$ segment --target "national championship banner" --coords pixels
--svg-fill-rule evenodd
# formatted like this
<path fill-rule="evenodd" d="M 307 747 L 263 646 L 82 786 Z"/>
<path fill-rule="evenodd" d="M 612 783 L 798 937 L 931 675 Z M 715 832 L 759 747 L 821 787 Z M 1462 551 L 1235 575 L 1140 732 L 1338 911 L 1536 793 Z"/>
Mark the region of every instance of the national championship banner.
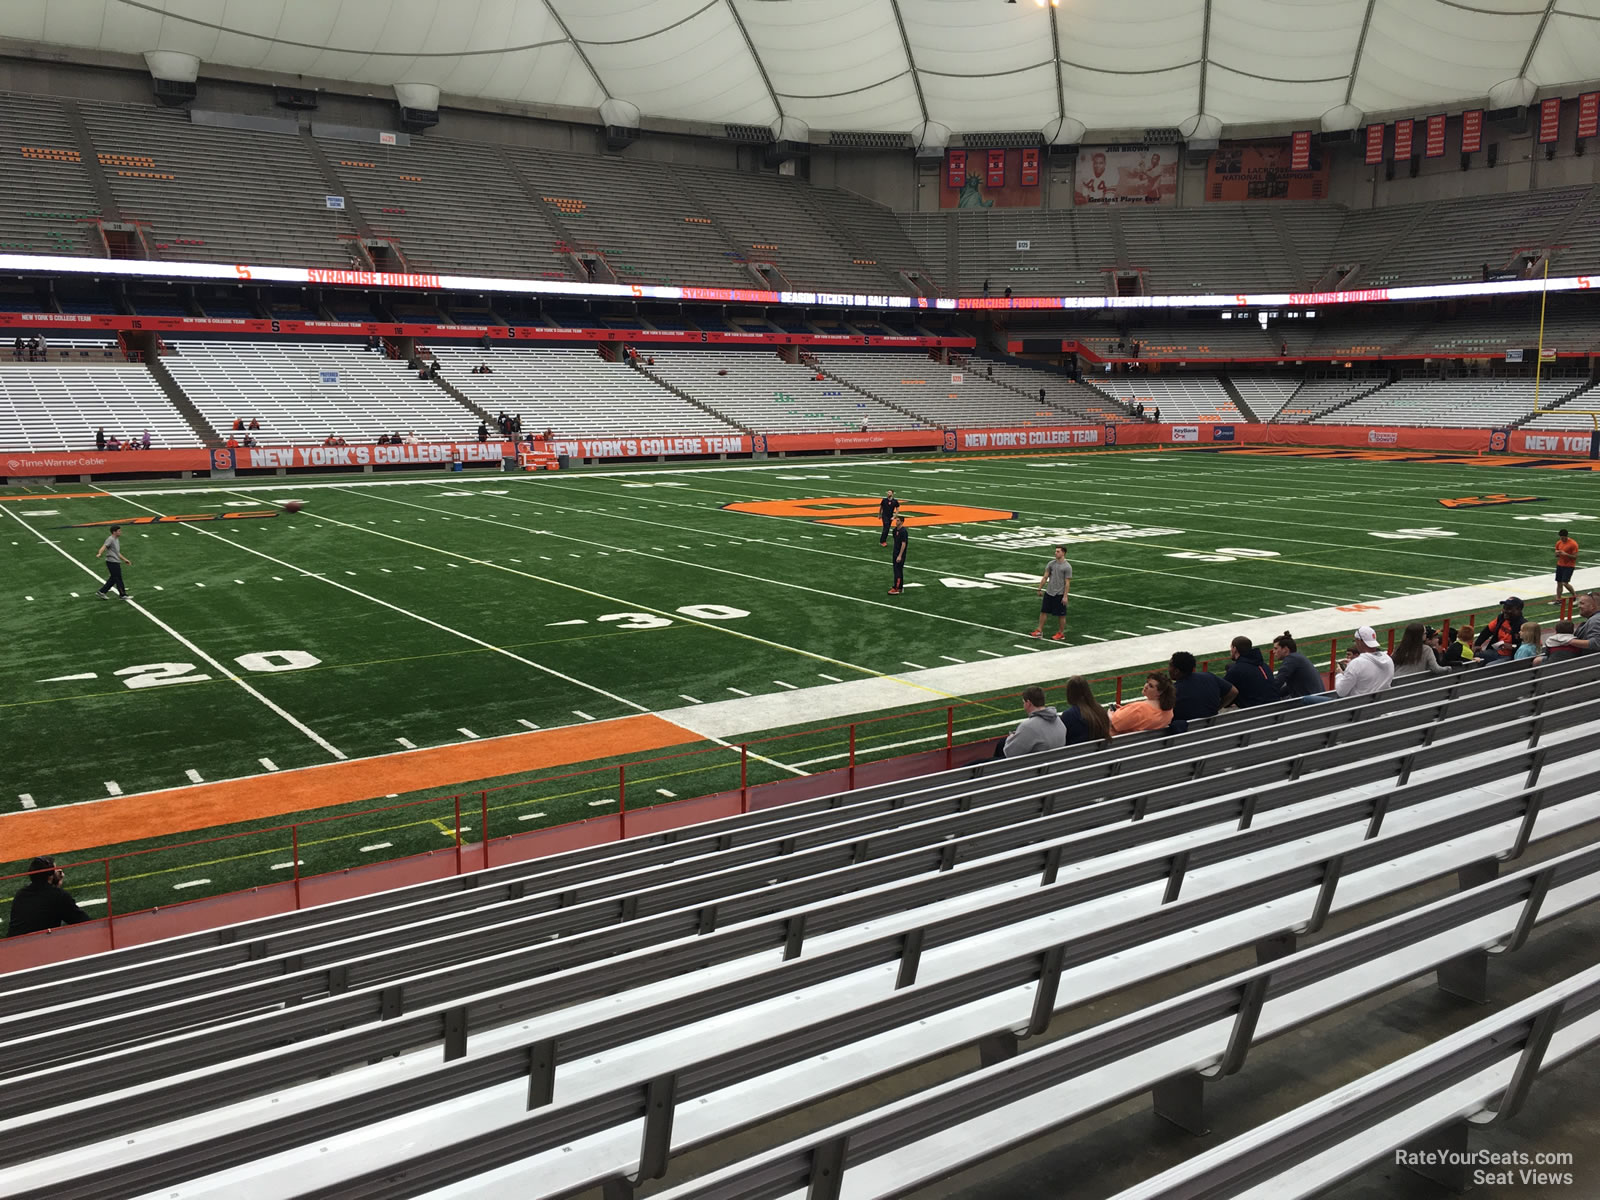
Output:
<path fill-rule="evenodd" d="M 1170 206 L 1176 204 L 1178 151 L 1177 145 L 1081 146 L 1076 162 L 1074 178 L 1074 201 L 1076 205 L 1099 204 Z"/>
<path fill-rule="evenodd" d="M 1600 134 L 1600 92 L 1589 92 L 1578 96 L 1578 115 L 1576 137 L 1581 138 L 1591 138 Z"/>
<path fill-rule="evenodd" d="M 946 160 L 945 187 L 959 190 L 966 181 L 966 151 L 957 149 L 947 151 Z"/>
<path fill-rule="evenodd" d="M 1291 169 L 1298 171 L 1304 171 L 1310 169 L 1311 151 L 1311 131 L 1296 131 L 1292 134 L 1291 143 Z"/>
<path fill-rule="evenodd" d="M 1366 130 L 1365 157 L 1364 161 L 1368 165 L 1377 165 L 1383 161 L 1385 127 L 1382 123 L 1369 125 Z"/>
<path fill-rule="evenodd" d="M 1412 157 L 1414 120 L 1410 119 L 1401 119 L 1394 122 L 1394 144 L 1393 157 L 1396 162 L 1408 160 Z"/>
<path fill-rule="evenodd" d="M 1292 147 L 1288 141 L 1253 141 L 1249 142 L 1225 142 L 1212 154 L 1209 162 L 1206 196 L 1207 201 L 1312 200 L 1325 198 L 1329 189 L 1329 163 L 1316 149 L 1308 144 L 1307 168 L 1294 168 Z"/>
<path fill-rule="evenodd" d="M 1446 132 L 1446 115 L 1436 114 L 1428 117 L 1426 123 L 1425 146 L 1425 158 L 1441 158 L 1445 154 Z"/>
<path fill-rule="evenodd" d="M 1040 151 L 1036 148 L 1028 148 L 1021 151 L 1020 170 L 1020 184 L 1024 187 L 1033 187 L 1038 186 L 1040 178 Z"/>
<path fill-rule="evenodd" d="M 1026 151 L 1019 149 L 970 149 L 963 151 L 947 151 L 946 171 L 941 176 L 940 207 L 944 209 L 979 209 L 1041 206 L 1041 190 L 1037 185 L 1038 150 Z M 1024 158 L 1027 152 L 1034 156 L 1034 181 L 1030 184 L 1024 178 Z"/>
<path fill-rule="evenodd" d="M 1462 152 L 1467 154 L 1476 153 L 1481 150 L 1484 111 L 1480 110 L 1467 110 L 1462 115 Z"/>
<path fill-rule="evenodd" d="M 1555 142 L 1559 135 L 1561 100 L 1558 96 L 1540 101 L 1537 140 L 1538 144 L 1547 144 Z"/>

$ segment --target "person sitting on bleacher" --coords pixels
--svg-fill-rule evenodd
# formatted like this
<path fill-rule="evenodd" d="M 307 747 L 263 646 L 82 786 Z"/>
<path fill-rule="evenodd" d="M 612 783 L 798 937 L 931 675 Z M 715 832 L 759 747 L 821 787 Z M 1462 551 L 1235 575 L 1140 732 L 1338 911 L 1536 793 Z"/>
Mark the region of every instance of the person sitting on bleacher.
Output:
<path fill-rule="evenodd" d="M 1518 597 L 1512 596 L 1502 602 L 1500 613 L 1479 633 L 1474 643 L 1475 650 L 1485 666 L 1493 666 L 1512 661 L 1520 638 L 1520 630 L 1523 623 L 1524 602 Z"/>
<path fill-rule="evenodd" d="M 1451 632 L 1451 644 L 1446 650 L 1443 660 L 1446 666 L 1454 669 L 1472 665 L 1474 658 L 1471 644 L 1472 638 L 1472 631 L 1470 627 L 1458 627 Z"/>
<path fill-rule="evenodd" d="M 7 936 L 12 937 L 90 921 L 90 915 L 83 911 L 63 887 L 64 873 L 50 857 L 37 857 L 30 862 L 28 883 L 13 897 Z"/>
<path fill-rule="evenodd" d="M 144 450 L 149 450 L 151 446 L 151 436 L 147 428 L 143 432 L 140 439 L 140 448 Z"/>
<path fill-rule="evenodd" d="M 1345 660 L 1335 680 L 1335 694 L 1341 698 L 1372 694 L 1389 688 L 1394 675 L 1394 662 L 1381 647 L 1373 627 L 1364 626 L 1355 631 L 1355 642 L 1349 649 Z"/>
<path fill-rule="evenodd" d="M 1396 677 L 1418 674 L 1440 675 L 1451 673 L 1451 669 L 1441 661 L 1442 645 L 1440 634 L 1435 628 L 1415 623 L 1407 626 L 1392 656 Z"/>
<path fill-rule="evenodd" d="M 107 438 L 103 427 L 98 427 L 95 436 L 96 449 L 103 452 L 106 448 Z"/>
<path fill-rule="evenodd" d="M 1600 646 L 1595 645 L 1600 639 L 1600 592 L 1590 591 L 1579 596 L 1577 603 L 1578 612 L 1584 619 L 1576 629 L 1573 643 L 1581 653 L 1600 652 Z"/>
<path fill-rule="evenodd" d="M 1297 644 L 1289 632 L 1285 632 L 1274 640 L 1274 646 L 1281 656 L 1274 680 L 1279 695 L 1286 698 L 1302 698 L 1322 694 L 1325 688 L 1321 675 L 1306 655 L 1298 651 Z"/>
<path fill-rule="evenodd" d="M 1025 718 L 1014 732 L 996 745 L 993 758 L 1015 758 L 1023 755 L 1061 748 L 1067 744 L 1067 731 L 1053 706 L 1047 704 L 1044 690 L 1036 685 L 1025 690 L 1022 697 Z"/>
<path fill-rule="evenodd" d="M 1241 708 L 1274 702 L 1279 698 L 1275 681 L 1260 653 L 1249 638 L 1241 635 L 1232 639 L 1230 650 L 1230 664 L 1223 679 L 1237 690 L 1236 705 Z"/>
<path fill-rule="evenodd" d="M 24 348 L 24 340 L 19 336 L 14 340 L 13 349 L 13 355 L 14 361 L 22 361 Z"/>
<path fill-rule="evenodd" d="M 1534 658 L 1539 652 L 1542 633 L 1542 626 L 1535 622 L 1525 622 L 1522 627 L 1520 641 L 1514 655 L 1514 660 L 1518 661 Z"/>
<path fill-rule="evenodd" d="M 231 427 L 233 431 L 242 431 L 245 427 L 243 420 L 244 419 L 236 417 L 233 421 Z"/>
<path fill-rule="evenodd" d="M 1113 706 L 1109 712 L 1113 736 L 1140 731 L 1165 729 L 1170 726 L 1177 693 L 1170 679 L 1164 672 L 1153 672 L 1148 675 L 1142 690 L 1140 700 Z"/>
<path fill-rule="evenodd" d="M 248 430 L 257 431 L 261 429 L 261 425 L 259 419 L 253 417 L 248 424 Z"/>
<path fill-rule="evenodd" d="M 1534 665 L 1539 665 L 1550 660 L 1565 661 L 1581 653 L 1581 650 L 1573 645 L 1575 625 L 1572 620 L 1563 620 L 1556 623 L 1553 633 L 1545 639 L 1542 649 L 1534 658 Z"/>
<path fill-rule="evenodd" d="M 1237 696 L 1237 690 L 1231 685 L 1207 671 L 1198 671 L 1195 657 L 1190 652 L 1178 651 L 1169 658 L 1169 672 L 1175 685 L 1175 699 L 1171 729 L 1174 733 L 1186 732 L 1189 721 L 1214 717 L 1222 709 L 1233 703 Z"/>
<path fill-rule="evenodd" d="M 1080 676 L 1072 676 L 1066 682 L 1066 705 L 1060 712 L 1060 719 L 1066 732 L 1066 744 L 1070 745 L 1090 741 L 1108 740 L 1112 735 L 1111 721 L 1105 709 L 1099 704 L 1086 680 Z"/>

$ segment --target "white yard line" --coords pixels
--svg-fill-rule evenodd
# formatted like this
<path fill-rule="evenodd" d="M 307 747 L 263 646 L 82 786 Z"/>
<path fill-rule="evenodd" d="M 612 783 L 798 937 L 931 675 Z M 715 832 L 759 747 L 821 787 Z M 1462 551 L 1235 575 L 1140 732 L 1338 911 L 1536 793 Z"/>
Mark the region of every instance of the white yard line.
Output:
<path fill-rule="evenodd" d="M 231 681 L 325 750 L 335 759 L 346 759 L 346 755 L 330 742 L 257 689 L 239 675 L 133 599 L 117 602 L 127 604 L 211 667 L 221 676 Z M 98 572 L 74 558 L 68 552 L 36 533 L 40 540 L 52 545 L 62 556 L 94 578 L 99 579 Z M 13 519 L 24 528 L 36 532 L 12 512 Z M 229 546 L 237 544 L 226 538 L 216 537 Z M 159 512 L 144 505 L 137 505 L 152 513 Z"/>
<path fill-rule="evenodd" d="M 678 612 L 669 612 L 651 607 L 634 600 L 629 600 L 586 588 L 568 581 L 541 576 L 528 572 L 521 571 L 499 563 L 488 562 L 447 548 L 434 546 L 374 530 L 365 529 L 361 526 L 345 522 L 318 514 L 319 519 L 338 526 L 379 537 L 400 542 L 434 553 L 459 558 L 465 561 L 475 563 L 519 577 L 532 580 L 620 605 L 627 605 L 633 610 L 664 616 L 681 623 L 716 632 L 728 636 L 792 653 L 809 659 L 847 668 L 859 672 L 863 675 L 891 679 L 899 677 L 885 675 L 869 668 L 759 636 L 734 629 L 723 623 L 706 621 L 690 617 Z M 514 529 L 529 533 L 545 532 L 502 521 L 491 521 L 474 517 L 473 519 L 487 524 Z M 431 511 L 426 507 L 384 496 L 380 498 L 388 502 Z M 601 692 L 610 698 L 616 700 L 640 711 L 647 711 L 643 707 L 610 694 Z M 564 676 L 570 681 L 595 691 L 601 690 Z M 722 571 L 718 573 L 739 575 L 744 578 L 759 579 L 755 576 L 745 576 L 737 572 Z M 693 565 L 700 571 L 714 570 L 699 564 L 683 564 L 678 565 Z M 966 621 L 957 621 L 961 624 L 974 624 Z M 881 607 L 896 608 L 892 604 Z M 549 669 L 541 667 L 539 669 L 549 671 Z M 676 562 L 679 560 L 666 560 Z M 460 634 L 465 637 L 470 635 Z M 979 628 L 991 628 L 985 626 Z"/>

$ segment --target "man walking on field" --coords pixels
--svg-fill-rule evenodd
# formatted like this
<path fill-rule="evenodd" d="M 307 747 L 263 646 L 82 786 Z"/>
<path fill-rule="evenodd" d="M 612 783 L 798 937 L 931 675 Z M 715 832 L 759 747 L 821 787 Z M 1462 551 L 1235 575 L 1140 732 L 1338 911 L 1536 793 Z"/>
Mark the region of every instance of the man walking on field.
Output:
<path fill-rule="evenodd" d="M 880 546 L 887 545 L 891 530 L 891 523 L 901 502 L 895 497 L 894 492 L 891 488 L 880 502 L 880 517 L 882 525 L 880 540 Z"/>
<path fill-rule="evenodd" d="M 1576 598 L 1576 593 L 1570 582 L 1577 564 L 1577 557 L 1580 547 L 1578 542 L 1570 536 L 1566 527 L 1558 530 L 1555 546 L 1555 578 L 1556 586 L 1554 599 L 1559 603 L 1563 590 L 1571 597 Z"/>
<path fill-rule="evenodd" d="M 1067 601 L 1072 575 L 1072 568 L 1065 558 L 1064 546 L 1057 546 L 1054 550 L 1054 557 L 1047 565 L 1038 587 L 1038 593 L 1041 599 L 1041 608 L 1038 626 L 1029 635 L 1036 638 L 1041 636 L 1048 616 L 1058 617 L 1058 629 L 1052 636 L 1052 640 L 1064 640 L 1064 632 Z"/>
<path fill-rule="evenodd" d="M 112 525 L 106 540 L 96 554 L 97 559 L 104 556 L 108 571 L 108 580 L 97 592 L 98 597 L 106 598 L 111 588 L 115 586 L 121 598 L 125 599 L 129 596 L 122 577 L 122 567 L 125 563 L 131 565 L 131 561 L 126 558 L 120 547 L 120 525 Z"/>

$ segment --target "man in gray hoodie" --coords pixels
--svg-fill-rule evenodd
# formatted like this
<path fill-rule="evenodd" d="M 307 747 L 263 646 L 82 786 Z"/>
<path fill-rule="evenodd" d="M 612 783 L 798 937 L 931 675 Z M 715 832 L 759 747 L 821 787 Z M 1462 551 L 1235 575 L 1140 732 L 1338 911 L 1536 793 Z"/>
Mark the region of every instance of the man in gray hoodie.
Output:
<path fill-rule="evenodd" d="M 1013 758 L 1028 754 L 1061 748 L 1066 745 L 1066 730 L 1053 706 L 1047 704 L 1042 687 L 1034 686 L 1025 690 L 1022 698 L 1025 717 L 1016 730 L 996 746 L 994 758 Z"/>

